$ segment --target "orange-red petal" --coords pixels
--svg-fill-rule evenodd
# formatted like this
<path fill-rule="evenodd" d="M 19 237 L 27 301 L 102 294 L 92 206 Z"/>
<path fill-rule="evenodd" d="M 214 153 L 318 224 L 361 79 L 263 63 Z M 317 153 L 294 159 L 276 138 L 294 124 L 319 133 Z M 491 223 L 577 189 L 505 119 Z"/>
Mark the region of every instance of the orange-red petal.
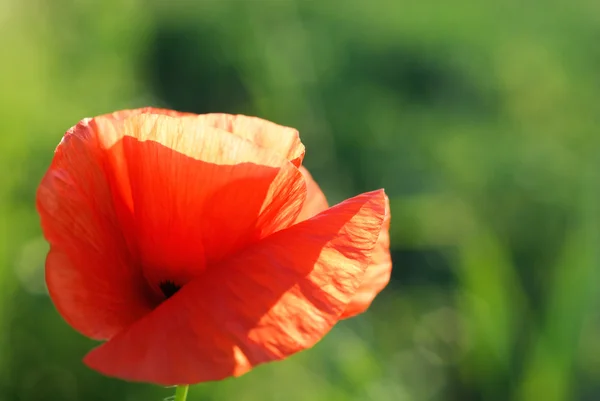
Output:
<path fill-rule="evenodd" d="M 123 110 L 100 117 L 121 120 L 140 114 L 157 114 L 175 117 L 194 116 L 199 117 L 199 123 L 226 131 L 250 141 L 261 147 L 278 153 L 289 160 L 297 167 L 301 165 L 306 150 L 299 137 L 298 130 L 277 124 L 257 117 L 219 113 L 214 113 L 198 115 L 190 113 L 150 107 L 137 109 Z"/>
<path fill-rule="evenodd" d="M 301 175 L 293 165 L 280 155 L 227 132 L 212 127 L 200 116 L 188 116 L 177 118 L 161 115 L 137 115 L 121 121 L 102 119 L 96 121 L 96 125 L 109 150 L 110 179 L 114 194 L 119 194 L 130 210 L 119 213 L 122 226 L 127 228 L 127 238 L 135 238 L 138 257 L 150 282 L 155 286 L 162 281 L 172 281 L 179 285 L 186 283 L 208 266 L 254 242 L 290 225 L 295 221 L 305 197 L 305 187 Z M 122 139 L 112 142 L 121 135 Z"/>
<path fill-rule="evenodd" d="M 109 338 L 150 311 L 153 305 L 145 290 L 143 277 L 138 265 L 133 263 L 119 227 L 119 223 L 113 207 L 110 192 L 103 167 L 103 150 L 99 147 L 95 133 L 85 124 L 79 124 L 68 132 L 57 149 L 52 163 L 37 192 L 37 206 L 41 219 L 42 230 L 51 247 L 46 263 L 46 279 L 50 295 L 62 316 L 78 331 L 91 338 L 100 339 Z"/>
<path fill-rule="evenodd" d="M 390 280 L 392 268 L 392 262 L 390 252 L 390 238 L 389 234 L 391 215 L 388 198 L 386 195 L 385 199 L 386 215 L 376 244 L 373 250 L 370 263 L 365 273 L 364 279 L 356 293 L 342 315 L 342 319 L 350 318 L 367 310 L 376 296 L 386 287 Z"/>
<path fill-rule="evenodd" d="M 390 241 L 389 232 L 391 216 L 388 197 L 386 195 L 386 216 L 376 245 L 373 251 L 371 262 L 365 274 L 363 281 L 356 294 L 350 303 L 341 318 L 347 318 L 352 317 L 365 311 L 369 307 L 376 295 L 384 289 L 390 280 L 392 267 L 392 263 L 390 253 Z M 306 199 L 297 221 L 302 221 L 311 217 L 327 209 L 328 206 L 326 198 L 318 185 L 307 170 L 303 166 L 299 168 L 304 177 L 306 183 L 307 193 Z"/>
<path fill-rule="evenodd" d="M 306 186 L 306 198 L 301 211 L 297 219 L 298 222 L 306 220 L 314 216 L 328 208 L 328 203 L 324 194 L 307 169 L 303 165 L 299 169 L 304 178 Z"/>
<path fill-rule="evenodd" d="M 234 115 L 214 113 L 200 116 L 206 124 L 219 128 L 244 138 L 264 148 L 269 149 L 278 153 L 290 160 L 296 166 L 300 166 L 304 156 L 305 150 L 304 146 L 300 140 L 298 131 L 292 128 L 279 125 L 272 122 L 255 117 L 251 117 L 243 115 Z"/>
<path fill-rule="evenodd" d="M 240 375 L 259 364 L 283 358 L 314 345 L 338 320 L 361 282 L 385 215 L 385 194 L 380 190 L 355 197 L 329 209 L 315 217 L 274 234 L 220 265 L 208 270 L 205 275 L 191 282 L 151 313 L 90 353 L 85 360 L 88 365 L 104 374 L 129 380 L 157 383 L 165 385 L 188 384 Z"/>
<path fill-rule="evenodd" d="M 305 187 L 300 172 L 282 156 L 232 134 L 207 126 L 196 116 L 171 117 L 163 113 L 133 111 L 84 120 L 68 133 L 58 147 L 53 162 L 38 191 L 37 203 L 44 233 L 52 248 L 46 263 L 47 282 L 51 296 L 61 314 L 75 329 L 92 338 L 107 339 L 147 313 L 163 299 L 158 284 L 168 280 L 181 285 L 201 273 L 204 267 L 276 231 L 287 227 L 295 221 L 305 197 Z"/>
<path fill-rule="evenodd" d="M 145 108 L 131 109 L 126 109 L 103 115 L 95 118 L 103 118 L 117 120 L 124 120 L 133 116 L 141 114 L 153 114 L 164 115 L 173 117 L 194 116 L 195 114 L 191 113 L 183 112 L 167 109 L 151 107 L 143 107 Z"/>

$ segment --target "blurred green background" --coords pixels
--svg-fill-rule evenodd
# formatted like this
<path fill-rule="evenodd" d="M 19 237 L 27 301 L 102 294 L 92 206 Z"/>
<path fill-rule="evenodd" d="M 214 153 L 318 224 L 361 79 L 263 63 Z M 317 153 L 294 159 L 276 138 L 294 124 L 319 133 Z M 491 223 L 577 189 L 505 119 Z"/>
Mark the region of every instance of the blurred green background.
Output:
<path fill-rule="evenodd" d="M 596 0 L 505 1 L 299 0 L 178 1 L 126 0 L 0 0 L 0 349 L 0 401 L 162 400 L 174 390 L 107 379 L 84 367 L 80 359 L 95 344 L 76 333 L 59 317 L 46 294 L 42 267 L 46 250 L 34 205 L 35 190 L 64 131 L 82 118 L 125 108 L 154 105 L 196 112 L 225 112 L 255 115 L 299 129 L 307 149 L 306 164 L 333 203 L 364 191 L 385 187 L 392 201 L 393 280 L 366 314 L 338 325 L 317 347 L 282 362 L 262 366 L 241 378 L 195 386 L 190 391 L 190 400 L 375 401 L 600 401 L 600 290 L 600 134 L 600 3 Z"/>

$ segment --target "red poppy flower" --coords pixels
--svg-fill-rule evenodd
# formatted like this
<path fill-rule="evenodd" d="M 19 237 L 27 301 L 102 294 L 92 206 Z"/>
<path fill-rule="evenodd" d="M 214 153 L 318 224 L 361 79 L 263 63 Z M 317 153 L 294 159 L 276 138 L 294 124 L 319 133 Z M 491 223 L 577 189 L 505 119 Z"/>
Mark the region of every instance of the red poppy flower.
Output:
<path fill-rule="evenodd" d="M 241 375 L 260 363 L 278 360 L 316 344 L 339 319 L 362 312 L 387 282 L 390 272 L 387 199 L 382 190 L 365 193 L 329 208 L 321 191 L 301 165 L 305 150 L 295 130 L 256 118 L 221 114 L 196 115 L 149 108 L 119 112 L 82 121 L 66 133 L 37 192 L 37 205 L 44 234 L 51 246 L 46 262 L 46 279 L 50 295 L 62 317 L 81 334 L 105 342 L 85 356 L 87 365 L 108 376 L 167 385 L 189 384 Z"/>

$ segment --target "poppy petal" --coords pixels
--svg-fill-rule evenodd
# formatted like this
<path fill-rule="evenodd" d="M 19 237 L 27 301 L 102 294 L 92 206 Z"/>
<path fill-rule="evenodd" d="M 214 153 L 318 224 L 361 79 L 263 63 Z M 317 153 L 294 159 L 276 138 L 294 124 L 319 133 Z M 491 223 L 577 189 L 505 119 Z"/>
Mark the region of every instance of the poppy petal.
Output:
<path fill-rule="evenodd" d="M 367 310 L 378 293 L 382 291 L 390 281 L 392 268 L 392 262 L 390 252 L 390 237 L 389 232 L 391 217 L 388 197 L 386 196 L 385 200 L 386 210 L 385 218 L 376 244 L 373 250 L 370 263 L 365 273 L 363 281 L 353 298 L 342 315 L 342 319 L 350 318 Z"/>
<path fill-rule="evenodd" d="M 198 115 L 190 113 L 150 107 L 137 109 L 123 110 L 101 116 L 108 119 L 122 120 L 140 114 L 159 114 L 173 117 L 196 116 L 202 124 L 223 130 L 248 140 L 261 147 L 269 149 L 278 153 L 290 160 L 296 167 L 300 166 L 306 150 L 299 137 L 298 130 L 284 126 L 256 117 L 251 117 L 243 115 L 235 115 L 220 113 L 214 113 Z"/>
<path fill-rule="evenodd" d="M 61 315 L 79 332 L 94 339 L 105 339 L 109 338 L 150 311 L 153 306 L 144 290 L 141 270 L 130 260 L 126 245 L 121 234 L 110 196 L 110 191 L 102 165 L 102 151 L 98 146 L 95 134 L 84 121 L 72 128 L 65 136 L 56 150 L 53 161 L 37 192 L 37 208 L 41 218 L 42 230 L 51 247 L 46 262 L 46 277 L 49 293 Z"/>
<path fill-rule="evenodd" d="M 258 364 L 283 358 L 310 347 L 322 338 L 338 320 L 360 283 L 381 228 L 385 212 L 384 191 L 379 190 L 352 198 L 312 218 L 274 234 L 220 265 L 206 271 L 205 275 L 191 282 L 151 313 L 88 354 L 84 361 L 92 368 L 106 375 L 134 381 L 152 382 L 165 385 L 188 384 L 221 379 L 232 375 L 239 376 Z"/>
<path fill-rule="evenodd" d="M 298 131 L 292 128 L 279 125 L 269 121 L 256 117 L 251 117 L 243 115 L 234 115 L 214 113 L 200 116 L 207 124 L 245 138 L 264 148 L 270 149 L 282 155 L 292 162 L 297 168 L 301 164 L 305 153 L 305 149 L 299 137 Z"/>
<path fill-rule="evenodd" d="M 328 208 L 328 203 L 324 194 L 307 169 L 303 165 L 299 169 L 303 176 L 305 181 L 307 193 L 306 194 L 306 198 L 301 211 L 297 219 L 298 222 L 306 220 L 314 216 Z"/>
<path fill-rule="evenodd" d="M 154 114 L 165 115 L 173 117 L 192 116 L 195 114 L 185 112 L 181 112 L 173 110 L 160 108 L 150 107 L 144 107 L 144 108 L 120 110 L 112 113 L 106 114 L 96 118 L 105 118 L 117 120 L 124 120 L 130 117 L 141 114 Z"/>
<path fill-rule="evenodd" d="M 345 310 L 342 316 L 343 319 L 352 317 L 365 311 L 369 307 L 376 295 L 384 289 L 389 282 L 391 275 L 392 263 L 390 253 L 390 239 L 389 232 L 391 216 L 388 197 L 386 195 L 386 216 L 375 248 L 373 249 L 371 262 L 365 274 L 363 281 L 356 294 Z M 302 172 L 306 183 L 307 191 L 306 200 L 297 221 L 302 221 L 311 217 L 327 209 L 327 201 L 323 193 L 308 171 L 303 166 L 298 169 Z"/>
<path fill-rule="evenodd" d="M 209 266 L 274 232 L 290 226 L 297 218 L 305 197 L 305 185 L 300 172 L 292 164 L 279 154 L 260 147 L 240 137 L 210 126 L 199 115 L 174 118 L 163 115 L 133 115 L 122 121 L 111 119 L 97 119 L 95 123 L 108 150 L 110 177 L 113 194 L 121 199 L 117 204 L 129 205 L 118 213 L 127 238 L 135 238 L 135 244 L 130 244 L 156 293 L 160 293 L 160 283 L 172 282 L 179 287 L 189 281 Z"/>

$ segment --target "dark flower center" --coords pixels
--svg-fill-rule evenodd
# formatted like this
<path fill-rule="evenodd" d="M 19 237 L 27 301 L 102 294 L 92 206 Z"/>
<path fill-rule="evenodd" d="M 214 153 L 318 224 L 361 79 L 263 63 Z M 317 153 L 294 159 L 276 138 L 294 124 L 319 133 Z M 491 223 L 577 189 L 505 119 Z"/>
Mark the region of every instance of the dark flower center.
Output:
<path fill-rule="evenodd" d="M 160 283 L 159 286 L 161 290 L 167 299 L 169 298 L 177 292 L 181 287 L 181 286 L 176 284 L 172 281 L 171 280 L 167 280 Z"/>

